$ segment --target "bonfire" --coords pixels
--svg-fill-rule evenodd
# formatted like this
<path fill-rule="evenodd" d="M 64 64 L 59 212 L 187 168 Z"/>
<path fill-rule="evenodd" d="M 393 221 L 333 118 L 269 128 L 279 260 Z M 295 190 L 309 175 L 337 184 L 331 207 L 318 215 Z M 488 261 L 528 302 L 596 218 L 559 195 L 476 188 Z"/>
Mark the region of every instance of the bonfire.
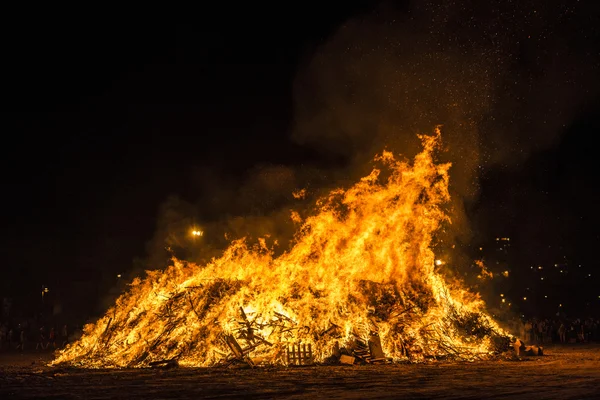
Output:
<path fill-rule="evenodd" d="M 85 326 L 82 337 L 59 353 L 53 364 L 92 368 L 141 367 L 174 362 L 183 366 L 211 366 L 236 363 L 281 365 L 340 362 L 381 363 L 449 358 L 473 359 L 485 357 L 505 349 L 511 338 L 487 313 L 482 299 L 459 285 L 448 283 L 435 267 L 435 255 L 432 249 L 433 237 L 442 226 L 451 222 L 445 209 L 449 199 L 449 163 L 437 163 L 434 158 L 441 141 L 439 129 L 433 136 L 421 136 L 423 150 L 412 160 L 400 160 L 387 150 L 375 158 L 375 169 L 351 187 L 332 191 L 316 203 L 315 212 L 302 221 L 296 212 L 291 216 L 301 224 L 288 250 L 277 256 L 263 238 L 252 244 L 244 239 L 233 241 L 220 257 L 203 266 L 175 259 L 168 269 L 148 272 L 144 279 L 134 279 L 129 288 L 97 322 Z"/>

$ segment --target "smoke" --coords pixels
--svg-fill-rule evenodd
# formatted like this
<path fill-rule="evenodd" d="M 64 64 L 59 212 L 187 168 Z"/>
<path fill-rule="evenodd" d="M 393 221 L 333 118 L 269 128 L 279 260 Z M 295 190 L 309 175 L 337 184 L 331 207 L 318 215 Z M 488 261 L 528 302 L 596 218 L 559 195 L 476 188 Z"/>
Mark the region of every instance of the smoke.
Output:
<path fill-rule="evenodd" d="M 556 145 L 566 126 L 599 88 L 593 66 L 585 63 L 589 48 L 581 45 L 584 33 L 577 34 L 571 15 L 587 12 L 584 5 L 551 5 L 541 1 L 510 3 L 495 1 L 482 3 L 474 1 L 458 2 L 414 1 L 408 9 L 399 9 L 386 2 L 372 14 L 347 21 L 301 70 L 295 82 L 295 127 L 291 136 L 296 142 L 319 149 L 323 154 L 336 153 L 348 159 L 348 174 L 360 175 L 374 154 L 385 148 L 410 157 L 418 150 L 417 134 L 431 132 L 436 125 L 442 125 L 445 150 L 440 156 L 452 163 L 451 178 L 453 224 L 445 240 L 468 243 L 472 237 L 467 210 L 478 200 L 480 176 L 496 168 L 518 168 L 534 153 Z M 582 84 L 591 86 L 582 91 Z"/>
<path fill-rule="evenodd" d="M 297 224 L 290 218 L 293 210 L 302 212 L 302 201 L 293 197 L 293 192 L 304 187 L 309 187 L 319 181 L 320 170 L 311 167 L 297 168 L 281 165 L 262 164 L 254 166 L 241 176 L 233 177 L 227 171 L 205 168 L 197 168 L 192 177 L 192 185 L 202 189 L 201 195 L 194 201 L 187 201 L 179 195 L 173 195 L 163 202 L 158 212 L 156 229 L 152 238 L 147 244 L 146 249 L 147 255 L 144 261 L 146 269 L 163 268 L 170 264 L 172 257 L 201 264 L 221 255 L 222 251 L 235 239 L 246 238 L 251 242 L 259 238 L 268 238 L 268 244 L 274 247 L 276 251 L 284 251 L 296 232 Z M 195 237 L 191 233 L 194 228 L 203 231 L 202 237 Z M 132 276 L 139 275 L 139 271 Z"/>
<path fill-rule="evenodd" d="M 179 198 L 169 199 L 161 209 L 156 233 L 148 247 L 150 266 L 158 266 L 172 254 L 188 260 L 202 262 L 216 255 L 233 239 L 241 237 L 254 238 L 269 235 L 273 243 L 278 242 L 280 251 L 285 250 L 297 227 L 289 216 L 293 208 L 306 216 L 305 205 L 334 186 L 343 186 L 368 172 L 374 155 L 386 149 L 410 158 L 420 149 L 417 134 L 427 134 L 441 124 L 444 147 L 440 161 L 450 161 L 452 203 L 449 208 L 453 223 L 438 239 L 441 250 L 446 251 L 472 240 L 470 209 L 478 200 L 481 176 L 495 169 L 518 169 L 532 154 L 556 145 L 564 130 L 583 105 L 599 91 L 593 68 L 584 62 L 589 55 L 572 15 L 587 12 L 586 5 L 552 5 L 542 1 L 514 2 L 469 0 L 458 3 L 452 2 L 416 1 L 407 8 L 397 8 L 391 3 L 384 3 L 372 13 L 349 20 L 303 62 L 294 81 L 294 120 L 289 139 L 294 143 L 317 152 L 324 159 L 341 160 L 335 168 L 312 165 L 259 165 L 237 177 L 210 168 L 199 168 L 192 178 L 193 185 L 203 189 L 200 198 L 187 202 Z M 189 237 L 189 229 L 196 223 L 206 233 L 200 242 Z M 453 265 L 472 265 L 467 255 L 456 250 Z M 292 196 L 292 191 L 307 187 L 308 198 L 301 202 Z"/>

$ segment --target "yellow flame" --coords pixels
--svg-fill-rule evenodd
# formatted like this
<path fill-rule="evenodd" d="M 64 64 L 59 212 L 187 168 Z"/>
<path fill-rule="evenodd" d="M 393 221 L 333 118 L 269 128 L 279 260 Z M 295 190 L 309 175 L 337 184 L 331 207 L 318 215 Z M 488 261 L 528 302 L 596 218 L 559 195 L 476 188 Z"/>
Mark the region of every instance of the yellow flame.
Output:
<path fill-rule="evenodd" d="M 291 249 L 277 257 L 264 240 L 252 246 L 243 239 L 232 242 L 221 257 L 203 266 L 176 260 L 164 271 L 150 271 L 145 279 L 135 279 L 128 293 L 121 296 L 107 313 L 95 323 L 85 326 L 83 336 L 60 353 L 54 362 L 89 367 L 109 367 L 144 366 L 153 361 L 175 358 L 183 365 L 196 366 L 213 365 L 230 356 L 231 352 L 224 339 L 224 334 L 234 335 L 251 357 L 273 363 L 285 363 L 284 352 L 288 345 L 298 343 L 311 344 L 315 360 L 323 361 L 339 347 L 349 346 L 357 338 L 367 340 L 372 335 L 378 335 L 387 356 L 395 360 L 424 358 L 460 354 L 466 357 L 492 352 L 491 332 L 504 333 L 483 310 L 483 301 L 461 288 L 449 286 L 435 270 L 432 237 L 442 224 L 451 222 L 442 207 L 448 202 L 449 164 L 435 164 L 433 154 L 440 141 L 440 131 L 432 136 L 421 136 L 424 149 L 411 163 L 397 160 L 391 152 L 385 151 L 374 160 L 381 165 L 348 189 L 336 189 L 317 202 L 318 212 L 302 221 Z M 456 322 L 472 320 L 487 328 L 486 334 L 473 334 Z M 261 343 L 248 351 L 248 343 Z"/>
<path fill-rule="evenodd" d="M 494 276 L 492 272 L 488 270 L 483 261 L 484 260 L 476 260 L 475 263 L 481 270 L 480 275 L 479 273 L 478 278 L 484 280 L 493 278 Z"/>
<path fill-rule="evenodd" d="M 294 191 L 292 194 L 295 199 L 302 199 L 306 197 L 306 189 L 299 189 L 301 190 Z"/>

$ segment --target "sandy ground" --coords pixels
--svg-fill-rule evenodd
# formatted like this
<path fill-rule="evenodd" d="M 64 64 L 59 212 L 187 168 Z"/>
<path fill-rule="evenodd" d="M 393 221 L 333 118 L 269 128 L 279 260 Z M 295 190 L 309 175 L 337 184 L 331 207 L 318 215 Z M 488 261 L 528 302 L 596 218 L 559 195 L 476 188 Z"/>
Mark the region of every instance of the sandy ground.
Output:
<path fill-rule="evenodd" d="M 261 368 L 249 369 L 233 368 L 105 370 L 90 370 L 51 368 L 45 365 L 51 354 L 0 354 L 0 399 L 151 399 L 174 398 L 190 399 L 207 398 L 288 398 L 292 399 L 325 398 L 480 399 L 600 399 L 600 344 L 572 345 L 546 347 L 546 355 L 517 361 L 443 362 L 424 364 L 369 366 L 324 366 L 285 368 Z"/>

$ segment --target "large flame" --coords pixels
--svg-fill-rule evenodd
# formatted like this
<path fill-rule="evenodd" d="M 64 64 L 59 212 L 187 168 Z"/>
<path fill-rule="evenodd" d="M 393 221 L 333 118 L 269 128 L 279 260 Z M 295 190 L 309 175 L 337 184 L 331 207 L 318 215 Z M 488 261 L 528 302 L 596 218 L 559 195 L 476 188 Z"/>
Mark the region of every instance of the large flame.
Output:
<path fill-rule="evenodd" d="M 439 129 L 434 136 L 422 136 L 423 150 L 411 163 L 397 160 L 391 152 L 384 152 L 375 159 L 380 166 L 349 189 L 336 189 L 317 203 L 318 212 L 303 222 L 289 251 L 276 257 L 263 239 L 252 247 L 244 240 L 234 241 L 221 257 L 203 266 L 176 260 L 167 270 L 150 272 L 144 280 L 136 279 L 131 287 L 101 319 L 85 327 L 83 337 L 60 353 L 53 365 L 64 363 L 88 367 L 110 367 L 145 366 L 156 360 L 175 359 L 183 366 L 210 366 L 232 356 L 224 338 L 230 335 L 247 348 L 248 357 L 270 363 L 286 363 L 285 350 L 292 344 L 310 344 L 316 361 L 323 361 L 357 339 L 367 340 L 371 334 L 379 336 L 385 354 L 395 360 L 422 360 L 428 357 L 458 356 L 471 358 L 492 353 L 494 337 L 506 335 L 483 310 L 484 304 L 478 297 L 447 283 L 435 269 L 432 237 L 442 224 L 450 222 L 442 206 L 448 202 L 449 164 L 437 164 L 433 157 L 440 140 Z"/>

